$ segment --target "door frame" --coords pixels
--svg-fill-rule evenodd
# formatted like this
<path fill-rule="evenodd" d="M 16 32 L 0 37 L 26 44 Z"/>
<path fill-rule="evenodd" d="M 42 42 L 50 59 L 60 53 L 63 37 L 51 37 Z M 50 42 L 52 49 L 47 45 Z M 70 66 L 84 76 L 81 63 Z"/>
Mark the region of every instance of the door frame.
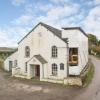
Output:
<path fill-rule="evenodd" d="M 40 65 L 35 65 L 35 76 L 36 78 L 40 78 Z"/>

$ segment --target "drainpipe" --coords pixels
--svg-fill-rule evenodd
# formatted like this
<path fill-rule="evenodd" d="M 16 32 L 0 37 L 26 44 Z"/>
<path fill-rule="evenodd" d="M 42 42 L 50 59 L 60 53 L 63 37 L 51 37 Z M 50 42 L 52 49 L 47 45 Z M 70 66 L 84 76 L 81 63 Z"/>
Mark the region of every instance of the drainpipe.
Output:
<path fill-rule="evenodd" d="M 68 37 L 66 41 L 67 53 L 67 78 L 69 75 L 69 44 L 68 41 L 69 43 L 68 39 Z"/>

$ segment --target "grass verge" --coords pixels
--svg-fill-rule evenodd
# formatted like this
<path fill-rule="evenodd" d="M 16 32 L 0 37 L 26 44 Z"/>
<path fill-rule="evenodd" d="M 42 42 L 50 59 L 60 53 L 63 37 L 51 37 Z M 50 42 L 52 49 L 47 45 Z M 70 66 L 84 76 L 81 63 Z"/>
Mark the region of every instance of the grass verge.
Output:
<path fill-rule="evenodd" d="M 86 74 L 83 79 L 82 82 L 83 80 L 83 87 L 84 87 L 88 86 L 91 82 L 93 78 L 95 70 L 93 63 L 90 61 L 88 67 Z"/>

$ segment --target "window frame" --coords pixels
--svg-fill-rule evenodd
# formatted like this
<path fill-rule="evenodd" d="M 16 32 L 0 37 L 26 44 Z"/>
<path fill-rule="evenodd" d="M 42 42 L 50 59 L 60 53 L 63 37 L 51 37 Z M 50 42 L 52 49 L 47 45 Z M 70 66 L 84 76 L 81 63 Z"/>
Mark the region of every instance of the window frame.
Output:
<path fill-rule="evenodd" d="M 25 46 L 25 57 L 30 57 L 30 47 L 29 46 Z"/>
<path fill-rule="evenodd" d="M 60 63 L 60 70 L 64 70 L 64 63 Z"/>
<path fill-rule="evenodd" d="M 18 63 L 17 60 L 14 60 L 14 67 L 17 67 Z"/>
<path fill-rule="evenodd" d="M 25 71 L 27 74 L 27 62 L 25 62 Z"/>
<path fill-rule="evenodd" d="M 79 48 L 77 47 L 71 47 L 73 48 L 69 48 L 69 66 L 78 66 L 79 62 L 79 55 L 78 57 L 79 52 Z M 73 60 L 76 59 L 78 60 Z M 72 50 L 71 51 L 71 49 L 72 49 Z M 75 49 L 76 49 L 76 50 L 75 51 Z M 76 57 L 76 58 L 75 59 L 75 57 Z"/>
<path fill-rule="evenodd" d="M 52 58 L 57 58 L 58 56 L 58 50 L 56 46 L 52 46 Z"/>
<path fill-rule="evenodd" d="M 57 76 L 58 74 L 58 69 L 57 64 L 53 63 L 52 66 L 52 76 Z"/>

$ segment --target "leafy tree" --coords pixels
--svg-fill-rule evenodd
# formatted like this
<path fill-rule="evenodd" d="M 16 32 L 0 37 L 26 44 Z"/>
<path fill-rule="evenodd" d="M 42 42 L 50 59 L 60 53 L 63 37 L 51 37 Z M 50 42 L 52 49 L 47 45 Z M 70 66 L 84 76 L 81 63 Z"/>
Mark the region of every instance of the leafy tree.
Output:
<path fill-rule="evenodd" d="M 98 40 L 98 44 L 100 47 L 100 40 Z"/>
<path fill-rule="evenodd" d="M 89 41 L 89 45 L 97 45 L 98 44 L 98 40 L 96 36 L 92 34 L 88 34 Z"/>

